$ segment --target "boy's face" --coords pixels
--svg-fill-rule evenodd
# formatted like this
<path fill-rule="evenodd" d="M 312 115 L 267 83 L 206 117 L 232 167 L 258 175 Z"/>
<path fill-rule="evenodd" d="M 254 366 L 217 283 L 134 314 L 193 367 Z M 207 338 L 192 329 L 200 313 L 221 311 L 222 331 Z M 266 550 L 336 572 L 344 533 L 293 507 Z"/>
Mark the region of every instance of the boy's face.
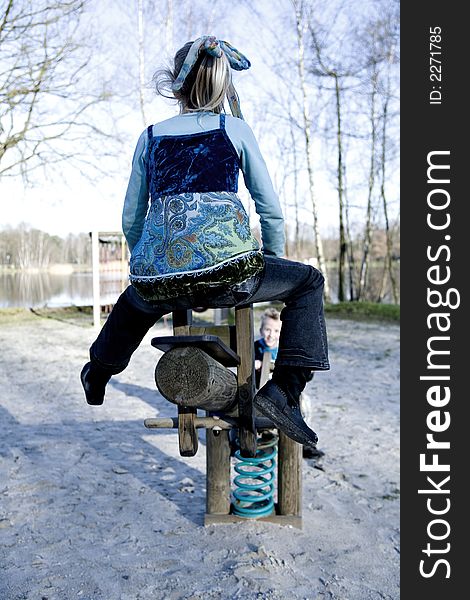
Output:
<path fill-rule="evenodd" d="M 278 344 L 280 333 L 281 323 L 279 320 L 275 320 L 269 317 L 266 317 L 263 324 L 260 329 L 260 332 L 269 348 L 273 348 L 278 346 Z"/>

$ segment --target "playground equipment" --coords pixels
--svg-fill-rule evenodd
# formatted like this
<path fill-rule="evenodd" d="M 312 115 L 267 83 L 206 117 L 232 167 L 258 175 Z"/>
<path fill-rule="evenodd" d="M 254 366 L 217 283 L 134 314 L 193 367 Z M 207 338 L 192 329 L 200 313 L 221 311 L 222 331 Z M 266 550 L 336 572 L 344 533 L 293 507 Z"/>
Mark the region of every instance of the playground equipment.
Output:
<path fill-rule="evenodd" d="M 302 446 L 276 430 L 271 420 L 257 414 L 253 406 L 253 398 L 255 394 L 253 307 L 235 308 L 235 325 L 192 326 L 192 311 L 173 311 L 173 336 L 154 337 L 151 345 L 165 352 L 156 365 L 155 378 L 158 389 L 167 400 L 177 405 L 178 415 L 173 418 L 149 418 L 144 421 L 148 429 L 178 428 L 179 450 L 182 456 L 194 456 L 198 450 L 198 429 L 206 428 L 206 505 L 205 524 L 234 522 L 248 518 L 256 518 L 301 528 L 301 486 Z M 235 453 L 235 476 L 232 487 L 230 430 L 236 430 L 239 448 Z M 263 362 L 260 386 L 268 379 L 270 370 L 270 358 L 266 352 Z M 205 416 L 198 415 L 198 409 L 205 411 Z"/>

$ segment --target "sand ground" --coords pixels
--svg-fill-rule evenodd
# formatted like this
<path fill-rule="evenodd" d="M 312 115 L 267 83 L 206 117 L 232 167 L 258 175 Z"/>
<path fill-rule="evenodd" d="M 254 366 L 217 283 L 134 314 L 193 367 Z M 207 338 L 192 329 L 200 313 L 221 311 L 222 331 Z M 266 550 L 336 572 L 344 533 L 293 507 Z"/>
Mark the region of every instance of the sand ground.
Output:
<path fill-rule="evenodd" d="M 83 397 L 78 376 L 94 334 L 88 322 L 36 317 L 0 319 L 0 420 L 2 432 L 0 444 L 0 600 L 154 600 L 205 599 L 314 600 L 319 599 L 366 600 L 399 599 L 399 329 L 396 325 L 327 319 L 332 370 L 317 375 L 305 390 L 312 405 L 312 425 L 320 437 L 319 446 L 326 454 L 320 461 L 303 460 L 303 530 L 250 520 L 239 524 L 203 526 L 205 507 L 205 449 L 203 435 L 196 458 L 180 458 L 174 431 L 153 432 L 143 427 L 145 417 L 175 415 L 175 408 L 158 394 L 152 376 L 159 352 L 150 346 L 151 336 L 171 331 L 158 326 L 151 330 L 126 371 L 112 379 L 104 407 L 88 407 Z"/>

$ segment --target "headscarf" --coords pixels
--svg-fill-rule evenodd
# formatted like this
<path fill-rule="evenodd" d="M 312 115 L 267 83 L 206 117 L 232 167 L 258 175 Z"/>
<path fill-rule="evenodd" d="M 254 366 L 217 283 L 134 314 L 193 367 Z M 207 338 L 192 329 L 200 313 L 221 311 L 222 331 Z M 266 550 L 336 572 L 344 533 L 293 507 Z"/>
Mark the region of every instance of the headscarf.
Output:
<path fill-rule="evenodd" d="M 251 65 L 250 61 L 239 51 L 226 41 L 218 40 L 213 36 L 203 36 L 194 41 L 176 78 L 172 85 L 173 92 L 181 90 L 187 76 L 195 64 L 201 52 L 204 51 L 216 58 L 220 58 L 223 52 L 227 58 L 231 68 L 238 70 L 243 70 L 248 69 Z M 243 119 L 240 106 L 238 95 L 232 83 L 230 83 L 227 92 L 227 97 L 231 111 L 233 116 Z"/>

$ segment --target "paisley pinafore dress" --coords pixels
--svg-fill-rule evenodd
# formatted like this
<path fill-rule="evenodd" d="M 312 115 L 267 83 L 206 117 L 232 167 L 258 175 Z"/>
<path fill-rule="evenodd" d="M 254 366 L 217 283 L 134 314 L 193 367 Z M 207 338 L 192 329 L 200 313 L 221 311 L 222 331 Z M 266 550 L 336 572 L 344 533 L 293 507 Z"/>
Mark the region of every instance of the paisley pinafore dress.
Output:
<path fill-rule="evenodd" d="M 264 261 L 258 242 L 251 232 L 248 216 L 237 194 L 240 163 L 238 155 L 225 129 L 225 115 L 221 113 L 219 128 L 190 134 L 153 136 L 153 126 L 148 127 L 148 146 L 146 164 L 151 203 L 145 221 L 142 236 L 133 250 L 130 261 L 130 281 L 141 297 L 150 302 L 156 302 L 203 291 L 208 288 L 237 285 L 258 274 L 263 269 Z"/>

